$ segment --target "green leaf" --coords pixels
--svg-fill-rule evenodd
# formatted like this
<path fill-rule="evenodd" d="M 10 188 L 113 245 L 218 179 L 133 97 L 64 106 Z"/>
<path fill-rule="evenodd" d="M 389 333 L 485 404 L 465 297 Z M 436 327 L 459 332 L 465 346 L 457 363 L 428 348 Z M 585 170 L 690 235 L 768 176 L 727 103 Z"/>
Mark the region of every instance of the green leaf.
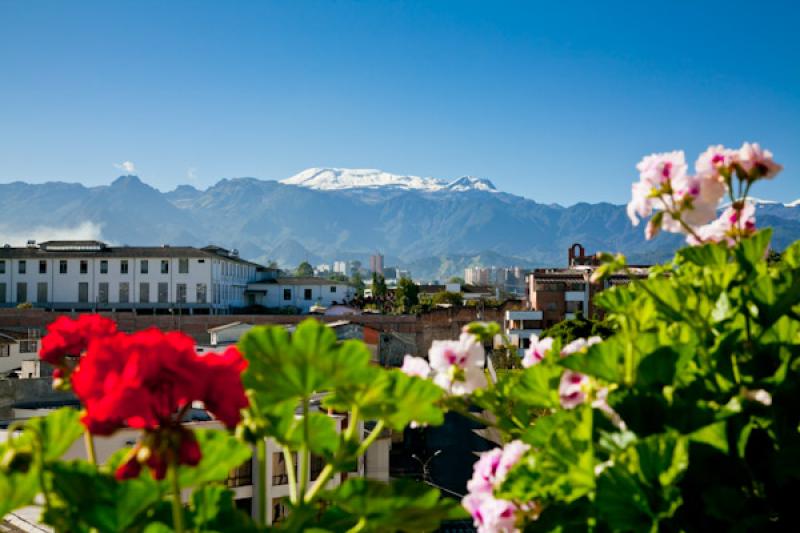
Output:
<path fill-rule="evenodd" d="M 365 519 L 365 530 L 379 532 L 393 532 L 399 529 L 407 531 L 435 531 L 444 519 L 464 518 L 465 513 L 457 500 L 441 498 L 439 490 L 419 483 L 404 479 L 396 480 L 389 484 L 361 478 L 350 478 L 329 494 L 329 498 L 338 509 L 358 520 Z"/>
<path fill-rule="evenodd" d="M 218 531 L 255 532 L 259 530 L 248 514 L 237 508 L 234 501 L 234 491 L 218 485 L 207 485 L 196 490 L 192 495 L 190 505 L 191 521 L 194 525 L 194 530 L 199 532 Z"/>
<path fill-rule="evenodd" d="M 524 435 L 524 438 L 534 446 L 532 452 L 525 456 L 509 474 L 498 494 L 502 498 L 518 501 L 540 501 L 544 503 L 551 501 L 572 502 L 594 491 L 594 446 L 592 441 L 593 411 L 589 405 L 583 405 L 571 410 L 561 410 L 547 417 L 555 420 L 540 421 L 533 427 L 537 430 Z"/>
<path fill-rule="evenodd" d="M 321 456 L 330 462 L 339 448 L 340 436 L 333 418 L 318 412 L 310 412 L 308 416 L 308 430 L 309 434 L 308 445 L 311 452 Z M 304 420 L 300 417 L 295 419 L 292 426 L 280 442 L 293 450 L 298 450 L 304 442 Z"/>
<path fill-rule="evenodd" d="M 624 348 L 616 338 L 612 337 L 604 342 L 590 346 L 587 353 L 577 353 L 560 360 L 560 365 L 575 371 L 602 379 L 612 383 L 621 383 L 624 379 Z"/>
<path fill-rule="evenodd" d="M 691 246 L 683 248 L 676 253 L 677 257 L 679 261 L 685 261 L 701 267 L 717 267 L 727 264 L 729 256 L 729 252 L 726 246 L 719 244 L 713 243 L 700 246 Z"/>
<path fill-rule="evenodd" d="M 46 521 L 58 529 L 71 530 L 87 530 L 91 527 L 101 531 L 125 531 L 148 509 L 157 503 L 162 495 L 157 483 L 145 476 L 122 482 L 117 481 L 111 475 L 100 472 L 91 464 L 81 461 L 54 463 L 50 468 L 53 490 L 58 501 L 46 516 Z"/>
<path fill-rule="evenodd" d="M 240 466 L 253 455 L 250 447 L 226 432 L 220 430 L 200 429 L 195 432 L 202 454 L 202 458 L 199 464 L 193 467 L 183 465 L 179 469 L 179 478 L 181 486 L 185 488 L 213 481 L 222 481 L 226 479 L 231 471 Z"/>
<path fill-rule="evenodd" d="M 516 386 L 511 392 L 511 398 L 515 401 L 521 402 L 532 408 L 555 408 L 560 406 L 558 391 L 559 384 L 563 370 L 560 366 L 549 364 L 544 361 L 527 369 L 522 372 Z"/>
<path fill-rule="evenodd" d="M 81 415 L 75 408 L 65 407 L 54 411 L 43 417 L 36 417 L 26 422 L 25 427 L 37 431 L 41 436 L 45 461 L 52 461 L 60 458 L 84 432 L 83 427 L 79 420 Z"/>
<path fill-rule="evenodd" d="M 716 423 L 706 426 L 695 431 L 689 435 L 689 439 L 694 442 L 706 444 L 715 448 L 726 455 L 729 450 L 729 446 L 726 429 L 727 425 L 725 421 L 721 421 Z"/>
<path fill-rule="evenodd" d="M 688 445 L 686 437 L 670 434 L 660 434 L 643 439 L 613 457 L 612 465 L 602 471 L 597 481 L 596 504 L 599 515 L 614 530 L 656 530 L 659 522 L 672 516 L 682 503 L 681 490 L 675 485 L 689 465 Z"/>
<path fill-rule="evenodd" d="M 772 228 L 767 228 L 759 231 L 750 237 L 744 239 L 734 247 L 734 252 L 741 266 L 746 270 L 754 270 L 759 263 L 766 264 L 765 260 L 772 234 Z"/>

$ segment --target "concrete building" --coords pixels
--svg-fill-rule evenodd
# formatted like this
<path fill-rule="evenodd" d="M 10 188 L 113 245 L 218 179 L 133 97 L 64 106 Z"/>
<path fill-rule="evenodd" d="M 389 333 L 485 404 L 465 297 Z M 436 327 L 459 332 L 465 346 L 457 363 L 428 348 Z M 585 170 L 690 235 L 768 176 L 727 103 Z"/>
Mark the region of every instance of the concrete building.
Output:
<path fill-rule="evenodd" d="M 384 275 L 384 256 L 379 253 L 370 256 L 370 271 L 377 274 Z"/>
<path fill-rule="evenodd" d="M 258 512 L 257 488 L 259 475 L 265 475 L 268 524 L 278 523 L 287 516 L 289 492 L 288 473 L 282 447 L 272 439 L 266 439 L 267 457 L 266 464 L 260 465 L 254 456 L 228 474 L 226 485 L 233 493 L 238 507 L 250 511 L 255 518 Z M 389 480 L 389 454 L 391 442 L 387 431 L 382 434 L 369 449 L 366 455 L 360 458 L 357 466 L 352 472 L 335 474 L 325 487 L 332 489 L 348 478 L 356 476 L 385 481 Z M 140 437 L 140 430 L 125 427 L 109 436 L 95 436 L 96 457 L 99 463 L 104 463 L 118 450 L 132 447 Z M 0 430 L 0 442 L 4 442 L 10 437 L 6 428 L 11 421 L 23 420 L 46 415 L 57 406 L 48 406 L 41 402 L 29 402 L 14 406 L 12 420 L 5 421 L 5 427 Z M 189 429 L 221 429 L 222 425 L 207 414 L 200 405 L 192 409 L 189 416 L 193 421 L 185 424 Z M 82 438 L 78 439 L 63 456 L 65 460 L 87 458 Z M 311 454 L 308 482 L 314 481 L 319 475 L 324 465 L 323 460 Z M 327 414 L 335 421 L 337 433 L 346 430 L 348 422 L 347 415 Z M 299 462 L 296 451 L 293 455 L 296 477 L 299 483 Z M 311 400 L 312 410 L 319 410 L 321 394 Z M 183 500 L 188 502 L 192 489 L 188 487 L 182 491 Z M 363 422 L 359 422 L 359 431 L 362 436 L 368 431 Z M 77 408 L 77 401 L 72 401 L 73 405 Z M 57 402 L 59 408 L 65 402 Z"/>
<path fill-rule="evenodd" d="M 248 283 L 264 278 L 266 268 L 240 258 L 236 250 L 231 251 L 217 246 L 200 248 L 176 246 L 147 247 L 111 246 L 99 241 L 50 241 L 37 244 L 31 240 L 27 247 L 0 247 L 0 307 L 11 307 L 24 303 L 54 311 L 119 311 L 223 314 L 245 305 L 245 292 Z"/>
<path fill-rule="evenodd" d="M 598 314 L 593 302 L 596 294 L 613 285 L 629 283 L 628 274 L 616 274 L 600 283 L 592 283 L 589 278 L 600 263 L 596 255 L 586 256 L 584 246 L 575 243 L 568 250 L 568 266 L 564 268 L 545 268 L 533 270 L 527 277 L 527 311 L 507 311 L 504 322 L 505 332 L 519 348 L 520 352 L 529 346 L 531 334 L 539 335 L 542 330 L 564 320 L 574 319 L 579 315 L 590 318 Z M 644 265 L 630 267 L 635 275 L 643 278 L 648 275 L 649 267 Z"/>
<path fill-rule="evenodd" d="M 0 376 L 7 376 L 9 372 L 21 370 L 26 362 L 33 362 L 38 363 L 38 353 L 40 346 L 40 338 L 41 334 L 39 329 L 32 328 L 24 331 L 7 329 L 0 329 Z M 39 377 L 38 375 L 32 376 L 28 374 L 34 371 L 32 368 L 19 377 Z"/>
<path fill-rule="evenodd" d="M 321 306 L 325 308 L 352 300 L 356 293 L 355 288 L 347 283 L 328 279 L 308 277 L 275 277 L 247 284 L 246 293 L 248 305 L 257 305 L 269 308 L 293 307 L 299 309 L 301 313 L 307 313 L 315 306 Z"/>
<path fill-rule="evenodd" d="M 348 261 L 335 261 L 333 264 L 333 272 L 347 276 L 351 275 L 350 274 L 350 269 Z"/>

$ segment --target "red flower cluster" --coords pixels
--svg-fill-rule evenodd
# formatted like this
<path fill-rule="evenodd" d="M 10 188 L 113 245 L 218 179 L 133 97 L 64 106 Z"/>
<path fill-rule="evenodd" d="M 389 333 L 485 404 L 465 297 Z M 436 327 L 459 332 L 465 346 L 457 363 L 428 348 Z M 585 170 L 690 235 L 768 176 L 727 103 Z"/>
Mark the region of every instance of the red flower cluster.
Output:
<path fill-rule="evenodd" d="M 144 429 L 145 436 L 141 444 L 116 473 L 121 478 L 138 475 L 141 463 L 148 464 L 156 478 L 162 478 L 169 462 L 194 465 L 200 460 L 200 449 L 192 432 L 182 427 L 176 414 L 189 407 L 193 401 L 199 401 L 230 429 L 240 421 L 240 411 L 249 404 L 239 377 L 247 364 L 234 346 L 222 354 L 197 355 L 192 338 L 180 333 L 165 333 L 152 328 L 129 335 L 122 332 L 93 339 L 72 378 L 73 389 L 86 409 L 82 421 L 92 434 L 108 435 L 125 426 Z"/>
<path fill-rule="evenodd" d="M 47 326 L 48 333 L 42 340 L 41 347 L 39 355 L 40 359 L 56 366 L 63 366 L 65 357 L 78 357 L 87 350 L 90 340 L 114 335 L 117 331 L 116 323 L 98 315 L 81 315 L 76 319 L 72 319 L 66 316 L 62 316 Z"/>

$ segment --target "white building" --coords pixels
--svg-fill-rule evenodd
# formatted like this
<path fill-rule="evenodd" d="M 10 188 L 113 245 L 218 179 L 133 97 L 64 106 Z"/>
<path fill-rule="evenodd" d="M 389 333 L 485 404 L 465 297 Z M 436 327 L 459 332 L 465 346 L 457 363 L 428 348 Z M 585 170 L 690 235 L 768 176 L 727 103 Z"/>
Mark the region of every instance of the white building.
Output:
<path fill-rule="evenodd" d="M 543 315 L 542 311 L 532 310 L 527 311 L 506 311 L 504 321 L 504 333 L 508 338 L 512 345 L 516 346 L 520 356 L 524 356 L 524 351 L 529 348 L 531 335 L 539 336 L 542 331 L 542 321 Z"/>
<path fill-rule="evenodd" d="M 287 515 L 290 490 L 287 465 L 282 446 L 272 439 L 266 439 L 267 462 L 261 466 L 254 456 L 230 473 L 225 484 L 234 492 L 234 497 L 242 508 L 250 508 L 253 518 L 258 514 L 258 476 L 264 474 L 266 482 L 266 500 L 269 507 L 267 515 L 268 524 L 279 522 Z M 388 465 L 391 441 L 385 431 L 370 447 L 352 472 L 335 474 L 325 487 L 329 489 L 334 488 L 349 477 L 365 477 L 382 481 L 389 481 Z M 132 447 L 140 437 L 140 431 L 132 428 L 123 428 L 108 436 L 94 436 L 97 461 L 102 465 L 118 450 Z M 53 409 L 34 404 L 14 408 L 14 420 L 22 420 L 47 415 Z M 204 411 L 193 409 L 191 415 L 196 421 L 184 424 L 187 428 L 200 429 L 219 429 L 223 426 L 215 420 L 209 420 Z M 63 456 L 64 460 L 87 459 L 83 439 L 78 439 Z M 311 454 L 309 464 L 308 482 L 314 482 L 324 466 L 324 461 Z M 335 422 L 337 433 L 347 428 L 348 415 L 328 414 Z M 296 451 L 292 454 L 295 478 L 299 480 L 300 461 Z M 187 502 L 191 495 L 191 487 L 182 490 L 182 499 Z M 0 429 L 0 442 L 5 442 L 9 437 L 7 429 Z M 365 437 L 368 431 L 360 420 L 358 429 L 361 436 Z M 312 399 L 312 410 L 319 410 L 319 397 Z"/>
<path fill-rule="evenodd" d="M 237 253 L 214 245 L 203 248 L 169 246 L 155 247 L 113 247 L 98 241 L 49 241 L 36 245 L 33 241 L 23 248 L 6 246 L 0 249 L 0 307 L 11 307 L 27 302 L 36 307 L 64 311 L 128 310 L 150 312 L 162 311 L 217 314 L 230 312 L 231 308 L 244 306 L 247 284 L 267 276 L 266 268 L 240 258 Z"/>
<path fill-rule="evenodd" d="M 313 277 L 284 277 L 280 278 L 272 278 L 248 284 L 247 289 L 248 305 L 259 305 L 269 308 L 295 307 L 302 313 L 308 313 L 312 306 L 330 307 L 331 305 L 340 304 L 352 300 L 356 293 L 355 288 L 345 282 Z"/>
<path fill-rule="evenodd" d="M 4 376 L 12 371 L 22 369 L 26 362 L 34 362 L 38 363 L 38 354 L 40 346 L 40 332 L 36 329 L 30 329 L 26 331 L 21 331 L 2 329 L 0 332 L 0 376 Z M 38 375 L 32 376 L 26 375 L 31 372 L 30 369 L 27 373 L 23 373 L 23 377 L 38 377 Z"/>
<path fill-rule="evenodd" d="M 348 276 L 350 275 L 350 270 L 348 261 L 335 261 L 333 264 L 333 272 Z"/>

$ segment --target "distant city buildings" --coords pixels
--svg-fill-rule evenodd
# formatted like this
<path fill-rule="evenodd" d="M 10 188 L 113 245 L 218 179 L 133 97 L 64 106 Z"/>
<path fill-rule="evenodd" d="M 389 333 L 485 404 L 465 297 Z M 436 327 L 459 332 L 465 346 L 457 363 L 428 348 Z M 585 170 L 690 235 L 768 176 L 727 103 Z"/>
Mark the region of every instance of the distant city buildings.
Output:
<path fill-rule="evenodd" d="M 527 276 L 527 311 L 506 311 L 504 330 L 515 345 L 522 351 L 529 346 L 531 334 L 539 335 L 542 330 L 564 320 L 573 319 L 580 315 L 589 318 L 597 315 L 594 300 L 596 294 L 611 286 L 630 282 L 627 274 L 616 274 L 599 283 L 592 283 L 589 278 L 600 263 L 596 255 L 586 256 L 584 246 L 576 243 L 568 249 L 568 268 L 537 268 Z M 647 277 L 649 270 L 649 266 L 631 266 L 634 276 Z"/>
<path fill-rule="evenodd" d="M 469 267 L 465 269 L 464 276 L 465 283 L 469 285 L 482 286 L 490 286 L 498 288 L 502 291 L 517 296 L 524 296 L 526 291 L 525 275 L 525 271 L 518 267 L 493 267 Z"/>
<path fill-rule="evenodd" d="M 339 274 L 346 276 L 350 276 L 350 269 L 348 261 L 335 261 L 333 264 L 333 272 Z"/>
<path fill-rule="evenodd" d="M 370 271 L 377 274 L 384 275 L 384 256 L 379 253 L 370 256 Z"/>

